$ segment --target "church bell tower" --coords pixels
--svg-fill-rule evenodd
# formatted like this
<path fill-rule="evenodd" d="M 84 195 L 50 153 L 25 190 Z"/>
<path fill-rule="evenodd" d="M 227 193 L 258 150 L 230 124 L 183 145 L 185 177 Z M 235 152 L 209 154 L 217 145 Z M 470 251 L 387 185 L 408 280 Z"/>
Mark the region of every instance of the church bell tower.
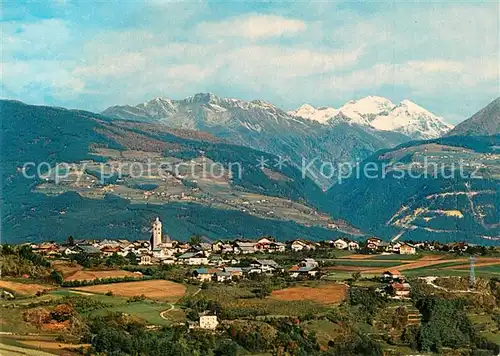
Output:
<path fill-rule="evenodd" d="M 162 242 L 162 224 L 159 218 L 160 217 L 156 217 L 155 221 L 153 221 L 152 226 L 151 247 L 151 249 L 157 248 Z"/>

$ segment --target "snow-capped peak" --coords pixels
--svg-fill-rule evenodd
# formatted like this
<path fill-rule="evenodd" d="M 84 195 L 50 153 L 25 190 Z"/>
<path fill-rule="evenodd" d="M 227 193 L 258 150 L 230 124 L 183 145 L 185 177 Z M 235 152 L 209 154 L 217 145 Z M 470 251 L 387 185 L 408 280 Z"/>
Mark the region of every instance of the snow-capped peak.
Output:
<path fill-rule="evenodd" d="M 432 113 L 420 106 L 413 102 L 408 99 L 403 99 L 399 105 L 401 107 L 407 108 L 406 109 L 407 111 L 411 113 L 422 113 L 430 115 L 434 115 Z"/>
<path fill-rule="evenodd" d="M 367 97 L 357 100 L 350 101 L 341 107 L 339 111 L 344 118 L 349 118 L 351 122 L 368 125 L 374 116 L 392 110 L 395 106 L 389 99 L 378 96 L 367 96 Z"/>
<path fill-rule="evenodd" d="M 416 139 L 429 139 L 439 137 L 443 135 L 453 127 L 446 123 L 442 118 L 435 115 L 426 109 L 407 99 L 396 105 L 388 99 L 380 96 L 368 96 L 357 100 L 351 100 L 338 109 L 329 107 L 321 108 L 316 108 L 308 104 L 304 104 L 297 110 L 288 112 L 288 114 L 301 117 L 319 122 L 323 124 L 329 124 L 334 125 L 338 123 L 346 123 L 367 126 L 380 130 L 400 132 Z"/>
<path fill-rule="evenodd" d="M 309 104 L 304 104 L 295 111 L 289 111 L 288 114 L 294 116 L 298 116 L 307 119 L 319 122 L 324 124 L 331 118 L 338 114 L 338 110 L 334 108 L 330 107 L 326 107 L 316 108 Z"/>
<path fill-rule="evenodd" d="M 371 122 L 371 126 L 379 130 L 396 131 L 417 139 L 430 139 L 442 136 L 454 127 L 446 122 L 442 118 L 435 115 L 429 111 L 409 100 L 405 99 L 391 111 L 383 115 L 379 115 Z"/>

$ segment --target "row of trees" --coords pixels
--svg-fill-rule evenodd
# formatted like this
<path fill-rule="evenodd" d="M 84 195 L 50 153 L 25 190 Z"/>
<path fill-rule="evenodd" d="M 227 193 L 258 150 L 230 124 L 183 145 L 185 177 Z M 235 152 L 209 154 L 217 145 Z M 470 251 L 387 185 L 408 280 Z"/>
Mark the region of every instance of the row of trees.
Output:
<path fill-rule="evenodd" d="M 83 280 L 63 281 L 60 283 L 62 287 L 76 287 L 96 285 L 115 283 L 127 282 L 148 279 L 153 279 L 147 276 L 143 277 L 124 276 L 124 277 L 99 278 L 92 280 Z"/>

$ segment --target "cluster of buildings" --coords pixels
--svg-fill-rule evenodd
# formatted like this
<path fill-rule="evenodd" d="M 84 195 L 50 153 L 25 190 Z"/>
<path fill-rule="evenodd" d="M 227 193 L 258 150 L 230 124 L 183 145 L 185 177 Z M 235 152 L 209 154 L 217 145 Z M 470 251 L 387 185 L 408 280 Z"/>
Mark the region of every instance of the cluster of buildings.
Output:
<path fill-rule="evenodd" d="M 384 288 L 380 288 L 378 291 L 389 296 L 394 299 L 409 299 L 411 291 L 411 286 L 405 279 L 401 272 L 397 270 L 389 270 L 382 273 L 381 280 L 387 284 Z"/>
<path fill-rule="evenodd" d="M 191 278 L 200 282 L 220 282 L 233 281 L 249 277 L 253 274 L 263 274 L 272 275 L 278 273 L 285 273 L 292 278 L 314 278 L 320 275 L 319 263 L 313 259 L 309 258 L 305 258 L 300 263 L 286 270 L 275 261 L 271 259 L 256 259 L 251 261 L 247 267 L 240 267 L 223 265 L 219 267 L 203 267 L 194 269 L 191 274 Z"/>
<path fill-rule="evenodd" d="M 411 255 L 416 254 L 416 250 L 418 246 L 409 243 L 401 242 L 387 242 L 377 238 L 368 238 L 365 245 L 366 249 L 376 252 L 383 252 L 396 253 L 404 255 Z"/>
<path fill-rule="evenodd" d="M 220 240 L 207 242 L 200 241 L 194 244 L 172 240 L 167 236 L 163 234 L 162 223 L 157 217 L 152 224 L 150 241 L 142 240 L 131 241 L 122 239 L 88 240 L 75 240 L 70 243 L 59 245 L 53 242 L 46 242 L 31 245 L 33 251 L 47 256 L 56 255 L 69 255 L 82 253 L 92 256 L 99 256 L 106 257 L 116 254 L 126 257 L 132 252 L 137 258 L 137 262 L 142 265 L 161 264 L 179 264 L 197 266 L 213 266 L 232 265 L 237 264 L 236 256 L 250 255 L 260 253 L 272 254 L 274 253 L 315 251 L 320 248 L 330 248 L 339 250 L 360 251 L 378 253 L 394 253 L 407 255 L 416 254 L 418 249 L 433 250 L 441 250 L 463 252 L 468 248 L 467 243 L 455 243 L 443 245 L 436 242 L 424 242 L 412 244 L 405 242 L 389 242 L 373 237 L 366 239 L 363 243 L 345 238 L 320 242 L 315 242 L 299 239 L 285 243 L 277 241 L 271 237 L 263 237 L 257 240 L 239 239 L 224 241 Z M 305 273 L 310 266 L 297 266 L 297 273 Z"/>

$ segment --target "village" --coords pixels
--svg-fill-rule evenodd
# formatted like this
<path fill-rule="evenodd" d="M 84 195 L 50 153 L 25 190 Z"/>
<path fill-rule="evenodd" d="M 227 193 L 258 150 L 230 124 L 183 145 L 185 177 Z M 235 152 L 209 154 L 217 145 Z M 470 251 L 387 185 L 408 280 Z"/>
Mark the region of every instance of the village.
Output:
<path fill-rule="evenodd" d="M 444 244 L 436 242 L 385 241 L 375 237 L 357 241 L 346 237 L 322 241 L 299 239 L 284 241 L 267 235 L 254 239 L 241 238 L 213 240 L 195 234 L 187 241 L 178 241 L 165 234 L 161 218 L 155 217 L 151 224 L 149 240 L 103 239 L 81 239 L 71 236 L 64 242 L 28 243 L 14 246 L 2 245 L 6 257 L 0 287 L 3 311 L 10 310 L 20 323 L 19 330 L 44 331 L 59 327 L 62 334 L 68 331 L 67 323 L 48 318 L 42 319 L 37 313 L 42 313 L 44 308 L 54 308 L 54 314 L 67 303 L 82 303 L 93 306 L 91 310 L 83 309 L 82 314 L 89 320 L 106 312 L 118 312 L 115 317 L 144 319 L 148 331 L 158 330 L 162 326 L 185 328 L 186 335 L 209 334 L 215 337 L 241 323 L 261 325 L 279 320 L 299 320 L 303 327 L 328 333 L 320 343 L 326 348 L 333 333 L 329 328 L 337 325 L 335 319 L 325 319 L 324 313 L 335 313 L 348 306 L 376 303 L 372 312 L 363 311 L 364 317 L 373 314 L 374 321 L 367 326 L 378 335 L 390 335 L 393 329 L 383 315 L 393 313 L 407 328 L 422 324 L 422 312 L 413 304 L 421 292 L 449 294 L 473 298 L 477 293 L 486 293 L 484 281 L 495 276 L 500 262 L 498 247 L 478 246 L 461 242 Z M 23 261 L 23 269 L 8 261 Z M 488 331 L 491 340 L 495 340 L 495 331 Z M 12 335 L 13 339 L 24 340 L 25 336 Z M 489 323 L 478 326 L 493 330 Z M 477 285 L 469 275 L 481 280 Z M 16 331 L 18 327 L 9 322 L 10 328 Z M 74 336 L 70 339 L 77 343 L 80 337 Z M 43 269 L 32 269 L 35 263 Z"/>
<path fill-rule="evenodd" d="M 114 240 L 74 239 L 70 237 L 66 243 L 45 242 L 30 245 L 33 252 L 49 258 L 65 258 L 70 259 L 76 255 L 81 255 L 91 258 L 108 258 L 112 256 L 126 257 L 138 266 L 169 265 L 190 268 L 189 277 L 192 282 L 206 283 L 211 282 L 220 283 L 233 282 L 259 274 L 264 274 L 269 276 L 278 275 L 298 280 L 318 279 L 324 277 L 331 263 L 324 251 L 344 251 L 349 253 L 369 256 L 374 255 L 415 255 L 419 251 L 441 251 L 461 253 L 468 249 L 469 245 L 465 243 L 440 244 L 436 242 L 429 243 L 387 242 L 375 237 L 369 238 L 364 241 L 356 241 L 346 238 L 317 242 L 299 239 L 281 243 L 272 237 L 264 237 L 254 240 L 238 238 L 233 240 L 220 240 L 212 241 L 195 236 L 187 242 L 172 240 L 163 232 L 162 223 L 158 217 L 152 223 L 150 240 L 127 241 L 122 239 Z M 403 274 L 396 269 L 388 269 L 379 273 L 378 279 L 386 283 L 386 287 L 379 290 L 396 298 L 407 298 L 412 287 L 407 283 Z"/>

